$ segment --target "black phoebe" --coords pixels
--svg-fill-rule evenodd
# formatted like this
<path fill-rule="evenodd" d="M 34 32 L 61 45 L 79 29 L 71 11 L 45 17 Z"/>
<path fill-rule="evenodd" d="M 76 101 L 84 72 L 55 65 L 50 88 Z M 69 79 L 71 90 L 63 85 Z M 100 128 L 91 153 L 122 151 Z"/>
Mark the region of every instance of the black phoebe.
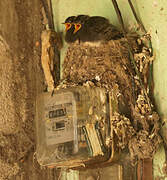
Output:
<path fill-rule="evenodd" d="M 65 30 L 66 32 L 65 37 L 65 41 L 68 43 L 72 43 L 76 41 L 77 40 L 77 36 L 75 33 L 74 35 L 75 27 L 73 23 L 73 22 L 76 17 L 77 16 L 71 16 L 67 18 L 63 24 L 65 25 Z"/>

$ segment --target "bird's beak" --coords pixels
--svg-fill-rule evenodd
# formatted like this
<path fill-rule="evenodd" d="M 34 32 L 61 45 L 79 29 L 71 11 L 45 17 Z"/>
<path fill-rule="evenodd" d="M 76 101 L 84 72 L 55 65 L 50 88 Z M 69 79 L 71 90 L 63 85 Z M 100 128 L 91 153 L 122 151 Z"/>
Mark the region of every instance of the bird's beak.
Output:
<path fill-rule="evenodd" d="M 71 23 L 61 23 L 65 25 L 65 31 L 67 32 L 71 27 L 72 26 Z"/>
<path fill-rule="evenodd" d="M 74 24 L 75 28 L 74 33 L 73 31 L 74 35 L 82 26 L 81 24 Z"/>

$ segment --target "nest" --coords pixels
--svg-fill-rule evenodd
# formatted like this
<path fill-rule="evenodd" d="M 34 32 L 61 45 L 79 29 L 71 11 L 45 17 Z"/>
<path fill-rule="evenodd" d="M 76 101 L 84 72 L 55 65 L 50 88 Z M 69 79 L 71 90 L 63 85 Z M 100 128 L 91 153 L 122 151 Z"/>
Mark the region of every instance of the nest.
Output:
<path fill-rule="evenodd" d="M 136 132 L 133 127 L 129 119 L 124 116 L 125 115 L 120 115 L 119 113 L 115 113 L 112 117 L 112 121 L 111 119 L 113 129 L 116 135 L 118 140 L 117 142 L 117 146 L 121 148 L 122 149 L 123 149 L 128 145 L 129 141 L 132 137 L 133 136 L 134 136 Z"/>
<path fill-rule="evenodd" d="M 116 96 L 118 101 L 119 110 L 112 118 L 112 125 L 118 140 L 117 146 L 123 149 L 128 146 L 132 159 L 136 158 L 141 159 L 148 158 L 152 158 L 161 140 L 158 133 L 159 129 L 159 117 L 157 113 L 153 111 L 154 107 L 151 103 L 150 99 L 146 98 L 144 92 L 149 91 L 148 78 L 149 68 L 152 63 L 153 57 L 149 49 L 145 44 L 144 41 L 137 36 L 133 36 L 128 39 L 129 43 L 133 50 L 136 67 L 134 68 L 134 63 L 132 64 L 129 58 L 129 52 L 126 38 L 118 40 L 112 40 L 104 44 L 97 46 L 92 46 L 88 44 L 76 43 L 70 45 L 67 51 L 63 66 L 63 77 L 66 81 L 65 86 L 70 86 L 85 85 L 96 86 L 105 88 L 110 93 L 116 86 L 117 88 Z M 140 79 L 136 73 L 135 68 L 137 69 L 141 76 Z M 145 86 L 146 91 L 142 90 Z M 141 81 L 144 84 L 141 86 Z M 147 151 L 148 146 L 149 146 L 149 150 Z"/>
<path fill-rule="evenodd" d="M 129 149 L 132 159 L 134 159 L 134 157 L 138 157 L 138 159 L 151 158 L 152 158 L 156 151 L 161 141 L 160 137 L 154 134 L 150 134 L 148 131 L 142 130 L 141 130 L 132 138 L 130 140 L 128 144 Z"/>
<path fill-rule="evenodd" d="M 82 84 L 86 82 L 86 81 L 90 81 L 94 82 L 96 86 L 104 87 L 107 89 L 112 89 L 115 84 L 118 84 L 121 93 L 125 98 L 130 107 L 134 99 L 132 89 L 133 79 L 133 75 L 134 71 L 131 67 L 131 64 L 129 60 L 129 54 L 124 40 L 121 41 L 117 40 L 115 41 L 110 41 L 107 43 L 96 47 L 83 44 L 74 44 L 68 48 L 67 54 L 63 66 L 63 78 L 74 83 L 78 84 Z"/>

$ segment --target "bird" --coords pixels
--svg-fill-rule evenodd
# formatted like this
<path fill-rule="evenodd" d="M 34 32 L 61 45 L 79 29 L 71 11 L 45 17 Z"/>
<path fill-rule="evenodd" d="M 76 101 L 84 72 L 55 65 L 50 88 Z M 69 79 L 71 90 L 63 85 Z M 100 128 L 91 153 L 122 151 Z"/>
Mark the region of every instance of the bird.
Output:
<path fill-rule="evenodd" d="M 107 18 L 100 16 L 93 16 L 89 17 L 86 15 L 78 15 L 74 20 L 75 29 L 73 34 L 76 35 L 80 42 L 92 42 L 103 41 L 115 40 L 119 39 L 123 37 L 123 33 L 118 30 L 115 26 L 111 24 Z"/>
<path fill-rule="evenodd" d="M 73 22 L 76 17 L 77 16 L 71 16 L 67 18 L 64 22 L 65 23 L 61 23 L 65 25 L 65 41 L 68 43 L 74 43 L 77 39 L 77 35 L 74 33 L 75 27 L 73 23 Z"/>
<path fill-rule="evenodd" d="M 118 30 L 115 26 L 111 24 L 107 18 L 100 16 L 93 16 L 83 15 L 79 15 L 77 16 L 71 16 L 66 19 L 64 24 L 66 25 L 66 30 L 65 41 L 68 43 L 74 42 L 78 40 L 80 42 L 104 42 L 106 41 L 119 39 L 123 37 L 123 33 Z M 70 22 L 70 26 L 69 24 Z"/>

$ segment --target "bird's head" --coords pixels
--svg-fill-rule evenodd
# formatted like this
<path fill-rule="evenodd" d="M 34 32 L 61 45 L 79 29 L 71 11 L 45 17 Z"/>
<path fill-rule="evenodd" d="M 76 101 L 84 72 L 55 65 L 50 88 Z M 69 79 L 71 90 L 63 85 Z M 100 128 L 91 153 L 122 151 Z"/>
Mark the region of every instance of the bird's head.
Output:
<path fill-rule="evenodd" d="M 75 27 L 74 33 L 73 31 L 74 34 L 80 30 L 85 22 L 86 21 L 90 18 L 89 17 L 88 15 L 79 15 L 76 17 L 75 18 L 73 22 Z"/>
<path fill-rule="evenodd" d="M 75 16 L 71 16 L 67 18 L 64 22 L 65 23 L 61 23 L 65 25 L 65 33 L 66 31 L 65 36 L 65 41 L 68 43 L 74 43 L 77 39 L 77 37 L 78 39 L 77 34 L 74 34 L 75 28 L 74 23 L 74 19 L 77 17 Z"/>
<path fill-rule="evenodd" d="M 76 17 L 77 16 L 71 16 L 67 18 L 64 23 L 61 23 L 65 25 L 65 30 L 66 32 L 72 27 L 74 20 Z"/>
<path fill-rule="evenodd" d="M 79 15 L 77 16 L 71 16 L 67 18 L 63 24 L 65 25 L 65 30 L 66 32 L 65 37 L 65 41 L 68 43 L 72 43 L 76 41 L 77 40 L 81 41 L 80 40 L 80 35 L 83 33 L 82 30 L 84 26 L 84 24 L 89 18 L 89 16 L 87 15 Z"/>

